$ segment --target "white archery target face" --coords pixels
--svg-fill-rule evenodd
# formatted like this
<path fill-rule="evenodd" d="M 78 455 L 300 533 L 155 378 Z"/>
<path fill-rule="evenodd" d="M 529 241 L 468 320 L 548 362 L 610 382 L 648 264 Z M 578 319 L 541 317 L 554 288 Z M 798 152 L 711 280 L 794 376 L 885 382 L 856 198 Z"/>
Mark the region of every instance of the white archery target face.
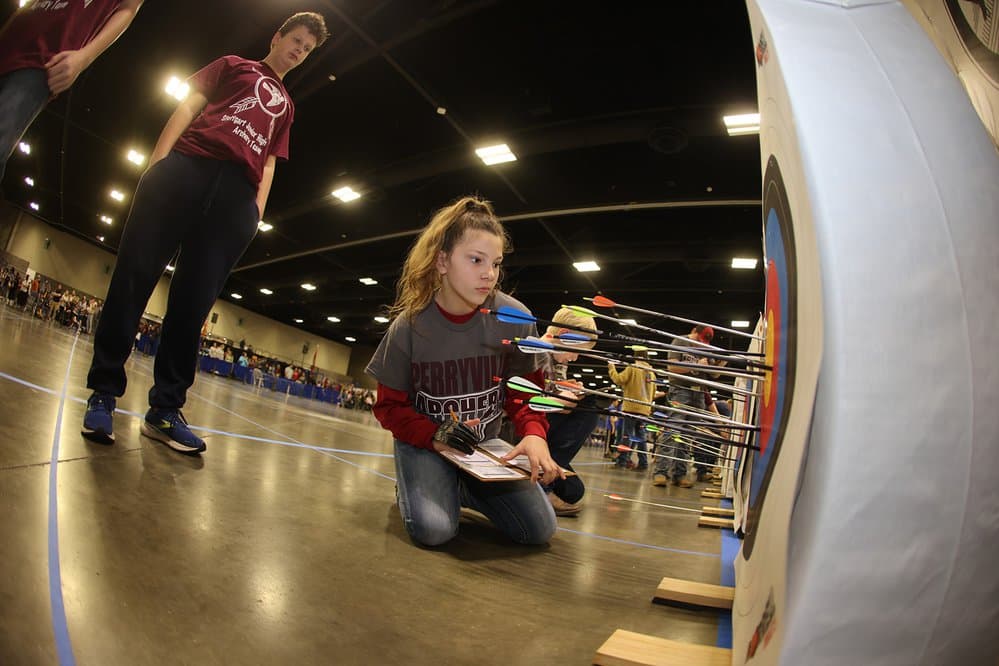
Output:
<path fill-rule="evenodd" d="M 749 4 L 758 67 L 757 72 L 761 114 L 761 153 L 764 197 L 763 208 L 764 256 L 767 284 L 765 319 L 765 362 L 774 368 L 762 385 L 757 404 L 761 431 L 756 438 L 761 450 L 747 454 L 748 473 L 743 478 L 742 490 L 749 507 L 745 520 L 745 538 L 736 562 L 736 589 L 733 607 L 733 663 L 777 664 L 784 624 L 789 520 L 811 417 L 822 347 L 820 272 L 808 193 L 797 138 L 781 70 L 780 45 L 774 43 L 755 3 Z"/>

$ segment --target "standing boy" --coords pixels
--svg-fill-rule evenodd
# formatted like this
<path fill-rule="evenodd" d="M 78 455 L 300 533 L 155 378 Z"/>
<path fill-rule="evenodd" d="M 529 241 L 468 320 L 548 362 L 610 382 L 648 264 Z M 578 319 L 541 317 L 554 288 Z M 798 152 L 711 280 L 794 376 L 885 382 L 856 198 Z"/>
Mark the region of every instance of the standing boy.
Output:
<path fill-rule="evenodd" d="M 143 0 L 75 0 L 59 2 L 33 0 L 16 12 L 0 31 L 0 179 L 2 179 L 6 162 L 27 129 L 49 100 L 70 88 L 78 76 L 126 30 L 134 18 Z"/>
<path fill-rule="evenodd" d="M 263 214 L 278 157 L 286 160 L 294 107 L 281 80 L 329 36 L 321 15 L 304 11 L 290 17 L 272 37 L 268 57 L 258 62 L 231 55 L 218 59 L 190 77 L 191 92 L 167 122 L 151 155 L 149 168 L 140 180 L 122 237 L 117 262 L 94 338 L 94 353 L 87 384 L 92 390 L 83 425 L 82 436 L 100 443 L 112 444 L 115 398 L 125 393 L 126 381 L 124 367 L 143 310 L 168 261 L 180 250 L 171 284 L 154 371 L 154 385 L 149 393 L 149 408 L 142 425 L 142 433 L 181 452 L 195 454 L 205 450 L 205 443 L 192 433 L 180 411 L 195 374 L 201 327 L 231 270 L 252 239 Z"/>

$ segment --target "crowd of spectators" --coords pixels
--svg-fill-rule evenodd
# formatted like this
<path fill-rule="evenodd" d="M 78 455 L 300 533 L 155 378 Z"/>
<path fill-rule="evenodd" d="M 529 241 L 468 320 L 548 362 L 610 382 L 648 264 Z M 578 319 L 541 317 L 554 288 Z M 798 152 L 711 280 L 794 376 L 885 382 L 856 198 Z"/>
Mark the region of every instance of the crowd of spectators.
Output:
<path fill-rule="evenodd" d="M 77 330 L 83 334 L 89 334 L 93 332 L 103 304 L 101 300 L 66 288 L 61 284 L 36 273 L 22 272 L 12 265 L 5 263 L 0 269 L 0 293 L 8 306 L 17 308 L 45 321 L 51 321 L 63 326 Z"/>

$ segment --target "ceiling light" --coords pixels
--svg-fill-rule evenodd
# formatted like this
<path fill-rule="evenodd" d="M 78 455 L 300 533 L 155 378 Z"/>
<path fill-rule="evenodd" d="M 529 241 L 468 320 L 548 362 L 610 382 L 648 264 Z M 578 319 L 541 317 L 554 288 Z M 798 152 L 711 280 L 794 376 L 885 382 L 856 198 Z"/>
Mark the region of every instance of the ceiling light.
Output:
<path fill-rule="evenodd" d="M 368 286 L 372 286 L 378 284 L 378 281 L 369 277 L 359 278 L 359 282 L 363 284 Z"/>
<path fill-rule="evenodd" d="M 166 271 L 168 272 L 172 272 L 175 270 L 175 266 L 168 264 L 165 268 Z"/>
<path fill-rule="evenodd" d="M 446 115 L 447 111 L 447 109 L 446 108 L 442 106 L 438 106 L 436 109 L 436 113 L 441 116 Z"/>
<path fill-rule="evenodd" d="M 476 155 L 487 165 L 491 165 L 518 160 L 506 143 L 479 148 L 475 150 Z"/>
<path fill-rule="evenodd" d="M 376 316 L 375 318 L 374 316 L 374 321 L 378 323 L 387 323 L 390 321 L 387 317 L 381 316 Z"/>
<path fill-rule="evenodd" d="M 723 121 L 729 135 L 737 135 L 759 133 L 760 129 L 760 113 L 752 113 L 750 114 L 741 114 L 737 115 L 723 116 Z"/>
<path fill-rule="evenodd" d="M 341 322 L 341 319 L 335 316 L 327 316 L 327 320 L 333 323 L 337 323 Z"/>
<path fill-rule="evenodd" d="M 647 351 L 647 355 L 650 356 L 657 356 L 659 352 L 650 350 L 651 351 Z"/>
<path fill-rule="evenodd" d="M 100 235 L 96 237 L 100 242 L 104 242 L 105 241 L 105 237 L 101 235 Z"/>
<path fill-rule="evenodd" d="M 268 295 L 272 295 L 273 291 L 267 288 L 260 288 L 259 290 L 261 294 Z"/>
<path fill-rule="evenodd" d="M 731 328 L 749 328 L 750 324 L 749 320 L 731 320 Z"/>
<path fill-rule="evenodd" d="M 125 195 L 116 189 L 112 189 L 109 194 L 110 197 L 116 201 L 121 202 L 125 199 Z"/>
<path fill-rule="evenodd" d="M 100 214 L 99 218 L 102 222 L 108 225 L 110 225 L 113 223 L 113 219 L 105 214 Z"/>
<path fill-rule="evenodd" d="M 19 142 L 18 147 L 21 153 L 28 155 L 31 153 L 31 146 L 27 142 Z"/>
<path fill-rule="evenodd" d="M 756 258 L 747 258 L 733 257 L 731 264 L 731 268 L 736 269 L 756 269 L 758 261 Z"/>
<path fill-rule="evenodd" d="M 19 8 L 24 6 L 27 5 L 30 0 L 19 0 Z"/>
<path fill-rule="evenodd" d="M 582 374 L 576 373 L 572 375 L 574 376 L 572 377 L 577 378 L 581 378 L 582 376 Z"/>
<path fill-rule="evenodd" d="M 314 291 L 318 288 L 316 286 L 310 283 L 303 283 L 300 285 L 303 290 L 310 291 Z"/>
<path fill-rule="evenodd" d="M 583 367 L 582 372 L 587 373 L 592 373 L 595 371 L 591 368 L 584 368 Z"/>
<path fill-rule="evenodd" d="M 599 265 L 594 261 L 581 261 L 579 262 L 574 262 L 573 265 L 577 271 L 582 272 L 593 272 L 601 270 Z"/>
<path fill-rule="evenodd" d="M 637 325 L 637 321 L 635 319 L 631 318 L 626 318 L 628 319 L 621 319 L 620 322 L 629 325 Z"/>
<path fill-rule="evenodd" d="M 273 229 L 273 225 L 266 222 L 262 220 L 258 222 L 258 230 L 261 232 L 267 232 Z"/>
<path fill-rule="evenodd" d="M 33 187 L 35 183 L 34 184 L 34 180 L 30 177 L 25 177 L 24 180 L 25 184 L 29 186 L 29 187 Z"/>
<path fill-rule="evenodd" d="M 38 203 L 34 202 L 29 202 L 29 207 L 35 211 L 39 211 L 40 207 Z"/>
<path fill-rule="evenodd" d="M 350 342 L 352 343 L 357 341 L 356 338 L 355 338 L 351 336 L 346 336 L 345 339 L 345 341 Z"/>
<path fill-rule="evenodd" d="M 350 202 L 360 198 L 361 195 L 348 186 L 343 186 L 333 191 L 331 194 L 343 202 Z"/>
<path fill-rule="evenodd" d="M 189 93 L 190 89 L 188 84 L 175 76 L 171 76 L 165 87 L 165 91 L 170 95 L 179 101 L 181 101 L 185 99 Z"/>
<path fill-rule="evenodd" d="M 231 298 L 232 298 L 236 300 L 240 300 L 244 297 L 241 294 L 234 292 L 230 294 Z"/>
<path fill-rule="evenodd" d="M 296 318 L 295 317 L 294 322 L 299 324 L 304 323 L 304 320 L 300 318 Z"/>
<path fill-rule="evenodd" d="M 129 149 L 127 156 L 127 160 L 140 167 L 146 160 L 146 156 L 140 153 L 133 149 Z"/>

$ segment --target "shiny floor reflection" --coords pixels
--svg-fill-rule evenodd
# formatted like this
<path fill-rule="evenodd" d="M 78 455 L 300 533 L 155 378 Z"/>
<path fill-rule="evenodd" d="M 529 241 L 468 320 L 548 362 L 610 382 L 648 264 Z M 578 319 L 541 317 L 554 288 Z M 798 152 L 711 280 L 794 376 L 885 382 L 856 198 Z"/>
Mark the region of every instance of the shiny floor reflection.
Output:
<path fill-rule="evenodd" d="M 442 548 L 426 550 L 411 545 L 395 506 L 391 440 L 369 414 L 251 389 L 222 378 L 200 373 L 184 411 L 190 423 L 204 428 L 209 450 L 200 458 L 184 457 L 138 434 L 151 377 L 151 358 L 135 354 L 128 364 L 129 387 L 116 415 L 116 443 L 108 448 L 80 438 L 90 341 L 0 305 L 0 402 L 3 406 L 0 474 L 3 520 L 0 556 L 7 572 L 0 585 L 0 664 L 59 663 L 60 646 L 82 664 L 368 664 L 464 664 L 589 663 L 596 649 L 617 627 L 700 644 L 716 644 L 717 615 L 652 605 L 651 597 L 662 576 L 717 583 L 720 571 L 718 531 L 697 528 L 697 514 L 609 500 L 605 493 L 688 507 L 700 507 L 699 490 L 653 488 L 647 475 L 612 469 L 596 447 L 585 447 L 578 460 L 588 493 L 580 516 L 559 519 L 560 531 L 547 547 L 529 548 L 506 542 L 482 517 L 466 512 L 458 539 Z M 51 560 L 50 459 L 57 444 L 58 557 Z M 51 581 L 61 577 L 62 615 L 54 608 Z"/>

